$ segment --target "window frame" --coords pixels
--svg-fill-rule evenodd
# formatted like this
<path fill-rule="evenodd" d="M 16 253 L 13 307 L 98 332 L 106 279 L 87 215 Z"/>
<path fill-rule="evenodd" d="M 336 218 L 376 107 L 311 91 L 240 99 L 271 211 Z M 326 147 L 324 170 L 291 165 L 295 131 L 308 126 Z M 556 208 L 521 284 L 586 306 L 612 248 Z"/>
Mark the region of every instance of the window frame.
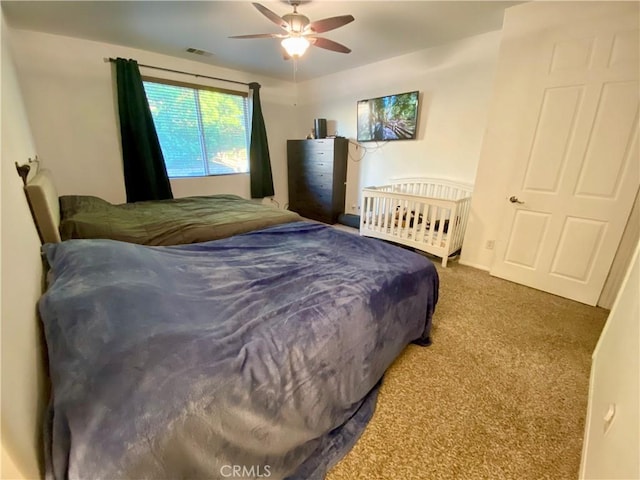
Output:
<path fill-rule="evenodd" d="M 201 147 L 205 160 L 203 161 L 205 173 L 204 175 L 174 176 L 169 175 L 167 164 L 165 160 L 165 166 L 167 169 L 167 174 L 171 180 L 176 180 L 194 178 L 221 177 L 229 175 L 246 175 L 250 174 L 250 167 L 249 160 L 252 120 L 251 98 L 248 91 L 243 91 L 192 83 L 178 80 L 169 79 L 147 75 L 141 75 L 142 83 L 146 82 L 179 87 L 192 89 L 196 91 L 197 98 L 196 109 L 198 113 L 198 119 Z M 199 90 L 203 90 L 232 95 L 244 98 L 246 102 L 245 115 L 245 141 L 247 153 L 247 172 L 210 173 L 209 163 L 206 159 L 207 152 L 205 142 L 204 131 L 202 127 L 202 117 L 200 111 Z"/>

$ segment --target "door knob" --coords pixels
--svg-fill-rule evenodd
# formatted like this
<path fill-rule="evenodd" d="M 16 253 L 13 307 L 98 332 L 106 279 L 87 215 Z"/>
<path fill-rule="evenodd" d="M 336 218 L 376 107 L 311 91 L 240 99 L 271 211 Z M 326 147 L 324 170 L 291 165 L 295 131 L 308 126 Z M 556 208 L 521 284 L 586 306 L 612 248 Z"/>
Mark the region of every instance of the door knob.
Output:
<path fill-rule="evenodd" d="M 511 196 L 509 199 L 509 200 L 511 203 L 524 204 L 524 201 L 520 201 L 516 196 Z"/>

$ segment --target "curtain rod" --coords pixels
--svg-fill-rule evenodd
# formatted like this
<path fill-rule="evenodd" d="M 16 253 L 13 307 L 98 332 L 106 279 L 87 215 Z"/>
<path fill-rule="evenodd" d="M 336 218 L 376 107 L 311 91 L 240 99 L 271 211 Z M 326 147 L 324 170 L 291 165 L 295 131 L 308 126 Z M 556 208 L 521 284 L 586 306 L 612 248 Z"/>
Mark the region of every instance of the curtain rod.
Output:
<path fill-rule="evenodd" d="M 250 86 L 250 83 L 243 82 L 215 77 L 204 75 L 196 74 L 188 72 L 166 68 L 147 65 L 141 64 L 137 64 L 141 67 L 154 69 L 164 71 L 181 74 L 191 75 L 192 76 L 204 78 L 232 83 L 248 86 Z M 110 57 L 108 58 L 104 57 L 104 63 L 110 62 L 112 63 L 116 61 L 116 59 Z"/>

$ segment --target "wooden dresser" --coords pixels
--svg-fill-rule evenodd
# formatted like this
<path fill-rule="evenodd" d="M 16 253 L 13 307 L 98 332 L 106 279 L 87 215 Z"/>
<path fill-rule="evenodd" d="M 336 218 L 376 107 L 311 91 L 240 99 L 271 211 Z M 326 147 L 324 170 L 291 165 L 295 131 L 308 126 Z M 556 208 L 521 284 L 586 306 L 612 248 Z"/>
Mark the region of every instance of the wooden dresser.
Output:
<path fill-rule="evenodd" d="M 336 223 L 339 215 L 344 212 L 346 181 L 346 174 L 348 151 L 348 138 L 326 138 L 307 140 L 287 140 L 289 209 L 296 212 L 305 217 L 331 224 Z"/>

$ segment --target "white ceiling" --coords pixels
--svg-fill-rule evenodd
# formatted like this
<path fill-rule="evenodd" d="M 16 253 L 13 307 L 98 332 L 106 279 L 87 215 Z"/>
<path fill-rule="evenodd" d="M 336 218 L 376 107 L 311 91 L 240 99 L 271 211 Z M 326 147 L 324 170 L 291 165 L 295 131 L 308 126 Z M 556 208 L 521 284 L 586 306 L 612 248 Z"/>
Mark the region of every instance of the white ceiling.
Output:
<path fill-rule="evenodd" d="M 289 81 L 293 80 L 293 62 L 283 60 L 278 39 L 229 39 L 228 36 L 258 33 L 282 33 L 279 29 L 247 1 L 1 1 L 7 23 L 14 28 L 40 31 L 121 45 L 194 60 Z M 352 1 L 314 0 L 302 2 L 298 10 L 313 21 L 329 17 L 351 14 L 355 17 L 355 22 L 321 35 L 353 49 L 349 55 L 311 47 L 298 64 L 295 80 L 303 81 L 438 45 L 501 28 L 504 9 L 519 2 L 490 1 Z M 260 3 L 281 16 L 292 11 L 288 1 L 261 1 Z M 213 53 L 209 58 L 185 52 L 189 46 Z"/>

